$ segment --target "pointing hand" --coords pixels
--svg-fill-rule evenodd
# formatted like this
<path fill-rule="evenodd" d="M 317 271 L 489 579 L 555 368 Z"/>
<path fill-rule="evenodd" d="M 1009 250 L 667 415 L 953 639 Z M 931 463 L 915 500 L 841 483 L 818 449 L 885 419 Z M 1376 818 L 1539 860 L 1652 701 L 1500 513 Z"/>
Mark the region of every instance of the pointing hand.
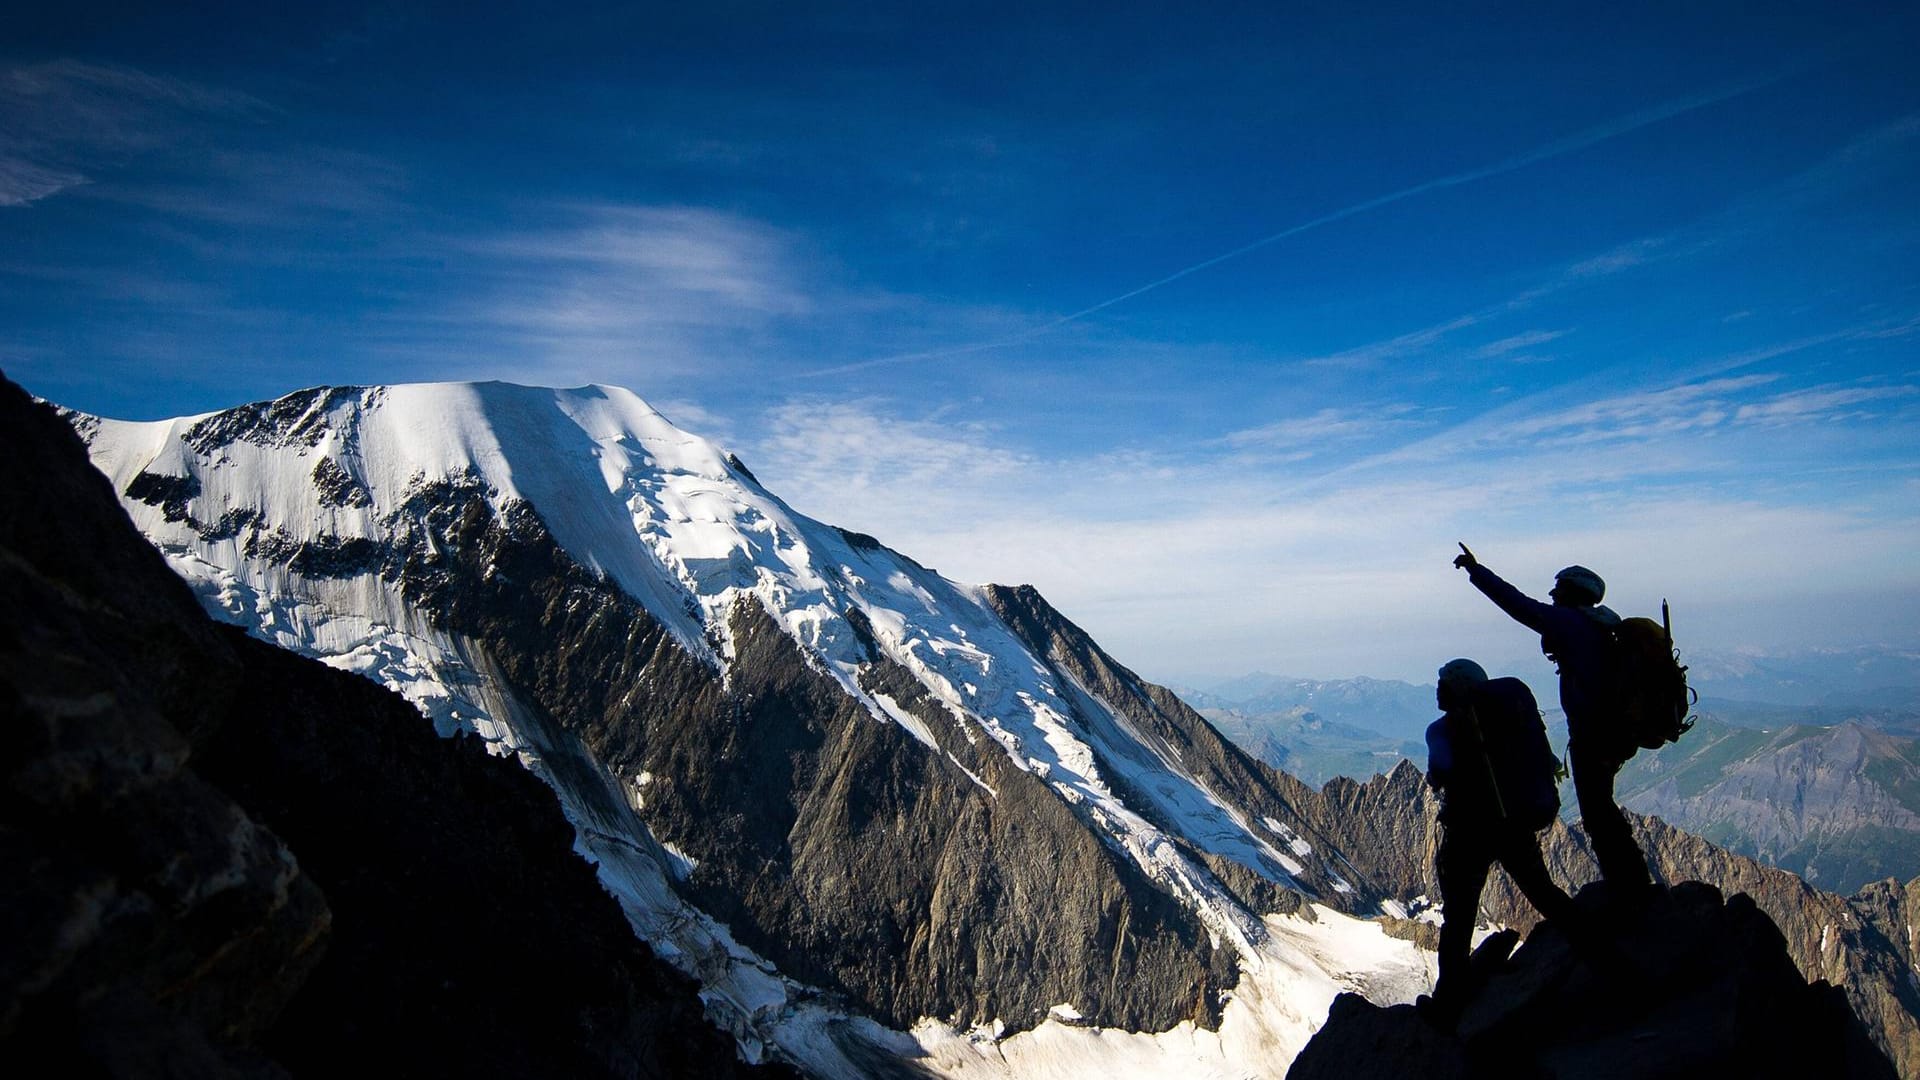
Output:
<path fill-rule="evenodd" d="M 1468 569 L 1478 564 L 1476 558 L 1463 542 L 1459 544 L 1461 554 L 1454 558 L 1453 565 L 1457 568 Z"/>

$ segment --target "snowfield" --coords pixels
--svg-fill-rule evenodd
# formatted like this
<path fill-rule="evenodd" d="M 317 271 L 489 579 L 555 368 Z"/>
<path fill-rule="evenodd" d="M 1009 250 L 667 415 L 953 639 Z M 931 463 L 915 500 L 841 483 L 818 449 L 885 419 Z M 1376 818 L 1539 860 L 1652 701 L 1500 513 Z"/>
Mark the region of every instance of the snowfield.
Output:
<path fill-rule="evenodd" d="M 1381 1004 L 1409 1002 L 1432 986 L 1433 957 L 1405 941 L 1388 937 L 1375 922 L 1355 918 L 1318 905 L 1310 905 L 1313 917 L 1270 915 L 1264 920 L 1268 933 L 1227 1004 L 1219 1031 L 1208 1031 L 1187 1021 L 1166 1032 L 1138 1033 L 1072 1026 L 1069 1006 L 1056 1006 L 1056 1018 L 1008 1039 L 958 1032 L 930 1020 L 911 1032 L 925 1056 L 922 1062 L 944 1076 L 1033 1080 L 1233 1080 L 1253 1076 L 1281 1076 L 1325 1018 L 1335 995 L 1352 989 Z"/>

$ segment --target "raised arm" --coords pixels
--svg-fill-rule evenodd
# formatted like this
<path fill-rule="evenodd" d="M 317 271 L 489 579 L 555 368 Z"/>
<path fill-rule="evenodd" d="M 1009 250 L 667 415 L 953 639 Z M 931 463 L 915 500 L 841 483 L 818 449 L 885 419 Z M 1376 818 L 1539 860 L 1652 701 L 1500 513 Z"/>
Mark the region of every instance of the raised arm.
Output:
<path fill-rule="evenodd" d="M 1454 559 L 1454 566 L 1467 570 L 1471 582 L 1509 616 L 1534 631 L 1544 633 L 1556 617 L 1552 605 L 1530 598 L 1480 563 L 1462 543 L 1461 554 Z"/>

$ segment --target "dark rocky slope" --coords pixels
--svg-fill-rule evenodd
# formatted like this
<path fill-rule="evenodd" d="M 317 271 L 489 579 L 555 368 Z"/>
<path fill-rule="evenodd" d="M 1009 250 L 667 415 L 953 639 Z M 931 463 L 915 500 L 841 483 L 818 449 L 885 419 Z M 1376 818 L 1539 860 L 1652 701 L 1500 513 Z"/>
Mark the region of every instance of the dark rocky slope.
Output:
<path fill-rule="evenodd" d="M 423 1075 L 731 1076 L 765 1073 L 739 1064 L 732 1041 L 706 1023 L 693 984 L 653 957 L 571 847 L 572 834 L 549 790 L 514 763 L 490 757 L 475 740 L 441 740 L 412 706 L 367 681 L 279 651 L 209 622 L 187 589 L 131 525 L 67 424 L 8 382 L 0 388 L 0 706 L 10 750 L 0 771 L 0 1061 L 50 1074 L 252 1076 L 365 1072 Z"/>
<path fill-rule="evenodd" d="M 1032 586 L 986 586 L 987 601 L 1029 647 L 1062 677 L 1062 682 L 1098 698 L 1138 731 L 1160 754 L 1166 766 L 1192 776 L 1205 790 L 1231 793 L 1233 802 L 1261 816 L 1302 823 L 1292 838 L 1306 847 L 1338 857 L 1347 850 L 1330 842 L 1328 834 L 1313 827 L 1321 795 L 1296 778 L 1260 762 L 1225 737 L 1170 690 L 1145 681 L 1112 659 L 1091 637 L 1054 608 Z M 1204 863 L 1253 910 L 1265 912 L 1297 911 L 1302 897 L 1229 861 L 1189 848 L 1189 854 Z M 1366 875 L 1355 872 L 1340 877 L 1341 888 L 1320 891 L 1321 902 L 1351 910 L 1368 911 L 1385 893 Z M 1347 871 L 1355 871 L 1352 863 L 1342 859 Z"/>
<path fill-rule="evenodd" d="M 1510 931 L 1489 938 L 1473 959 L 1488 980 L 1452 1029 L 1432 1024 L 1410 1005 L 1382 1009 L 1348 993 L 1336 999 L 1327 1023 L 1292 1064 L 1289 1080 L 1362 1076 L 1575 1078 L 1835 1078 L 1891 1080 L 1895 1072 L 1836 989 L 1821 980 L 1809 985 L 1796 969 L 1778 929 L 1744 893 L 1726 900 L 1711 886 L 1691 882 L 1661 891 L 1641 912 L 1606 915 L 1595 890 L 1584 891 L 1578 902 L 1629 958 L 1630 974 L 1604 980 L 1575 958 L 1553 924 L 1538 925 L 1517 954 L 1505 956 L 1515 937 Z"/>

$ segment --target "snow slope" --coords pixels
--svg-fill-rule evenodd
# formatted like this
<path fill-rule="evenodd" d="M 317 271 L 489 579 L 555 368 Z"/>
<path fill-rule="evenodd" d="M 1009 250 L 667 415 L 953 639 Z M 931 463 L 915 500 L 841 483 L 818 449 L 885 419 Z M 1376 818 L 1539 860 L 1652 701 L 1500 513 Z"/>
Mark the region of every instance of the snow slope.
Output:
<path fill-rule="evenodd" d="M 1017 767 L 1037 775 L 1241 955 L 1253 990 L 1263 970 L 1307 972 L 1291 982 L 1323 988 L 1366 981 L 1335 962 L 1302 958 L 1291 937 L 1240 906 L 1169 836 L 1303 892 L 1304 861 L 1322 858 L 1281 822 L 1254 823 L 1082 687 L 1058 682 L 972 588 L 949 581 L 871 540 L 798 515 L 716 445 L 682 431 L 628 390 L 598 386 L 560 391 L 487 382 L 318 390 L 218 414 L 147 423 L 74 417 L 136 523 L 215 612 L 266 639 L 386 683 L 422 706 L 444 733 L 469 729 L 541 772 L 549 755 L 578 752 L 532 730 L 466 644 L 429 624 L 374 573 L 304 576 L 288 567 L 288 548 L 324 550 L 385 538 L 391 521 L 436 480 L 481 484 L 498 512 L 524 500 L 573 558 L 639 601 L 691 652 L 724 673 L 733 655 L 726 614 L 743 596 L 760 603 L 808 654 L 881 723 L 898 724 L 923 743 L 935 741 L 922 721 L 861 688 L 854 674 L 866 657 L 863 634 L 928 688 L 967 737 L 992 739 Z M 563 792 L 582 843 L 645 936 L 682 939 L 668 948 L 744 1017 L 796 1011 L 792 1001 L 805 996 L 684 906 L 666 885 L 668 858 L 648 837 L 623 836 L 594 793 Z M 1280 1042 L 1303 1041 L 1333 993 L 1316 990 L 1297 1006 L 1308 1014 Z M 283 538 L 273 551 L 261 551 L 234 522 Z M 1385 996 L 1410 997 L 1419 979 L 1393 977 Z M 1331 863 L 1313 868 L 1312 880 L 1340 883 Z M 608 779 L 613 799 L 644 778 Z M 1380 964 L 1404 973 L 1415 961 L 1397 953 Z"/>

